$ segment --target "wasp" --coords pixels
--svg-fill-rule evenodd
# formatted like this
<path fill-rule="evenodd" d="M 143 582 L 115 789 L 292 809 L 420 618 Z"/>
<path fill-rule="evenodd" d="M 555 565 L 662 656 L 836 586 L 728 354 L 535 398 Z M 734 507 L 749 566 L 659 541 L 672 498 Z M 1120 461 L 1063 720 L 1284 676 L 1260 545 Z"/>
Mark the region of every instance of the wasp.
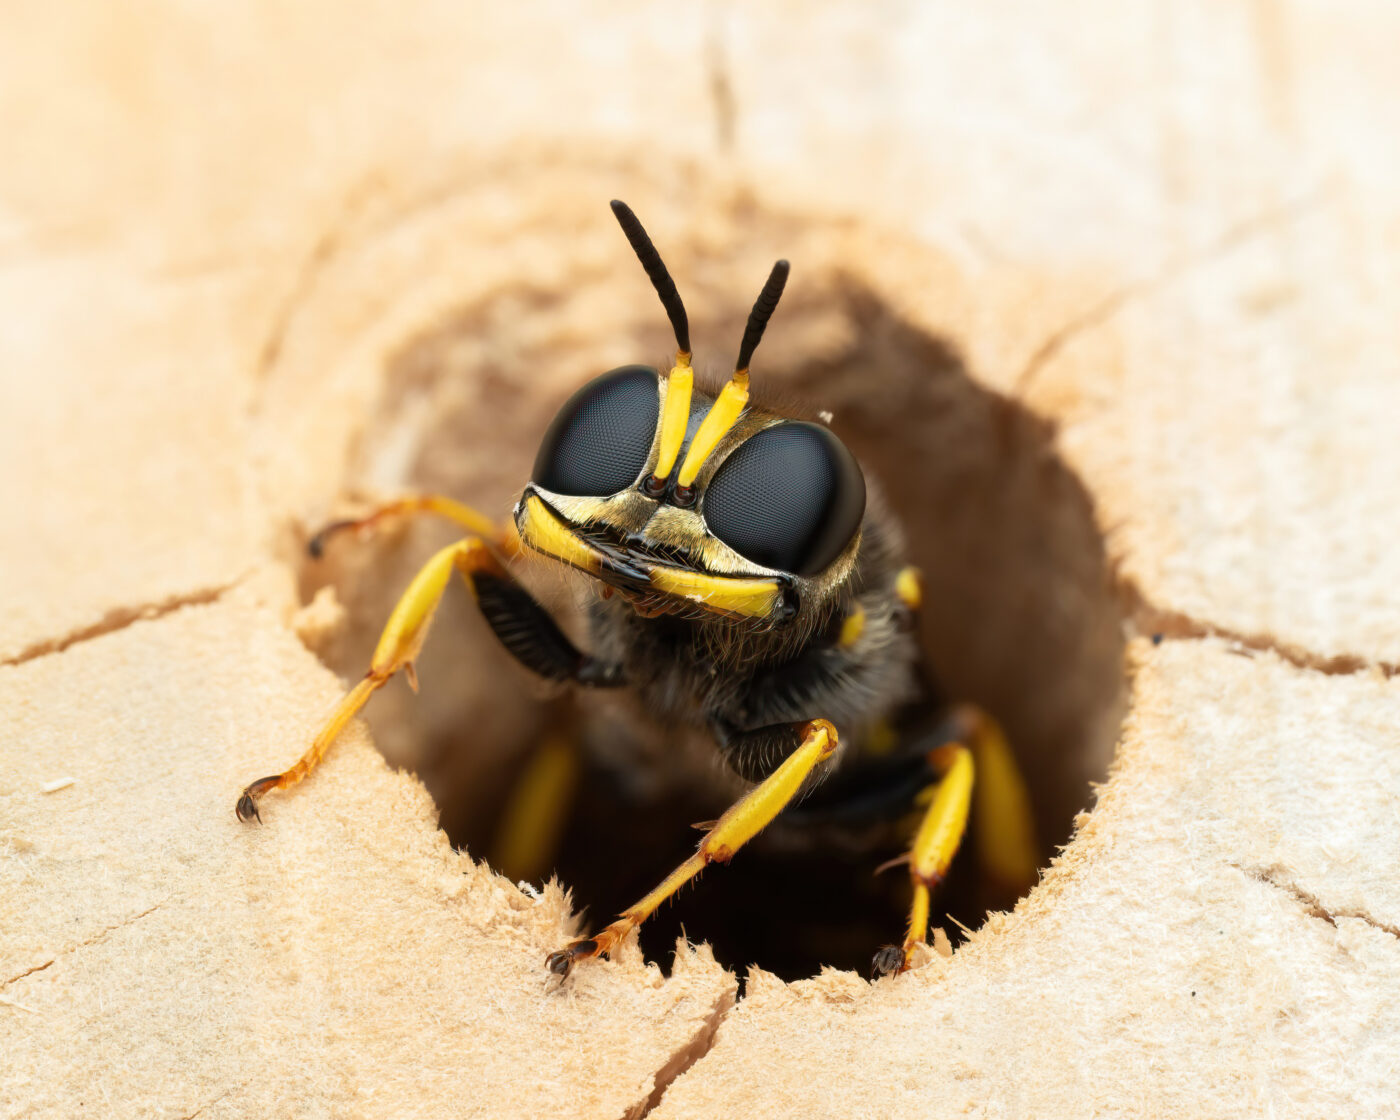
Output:
<path fill-rule="evenodd" d="M 631 688 L 663 725 L 708 729 L 718 755 L 748 790 L 707 828 L 694 853 L 610 924 L 547 955 L 546 969 L 563 978 L 581 961 L 611 953 L 669 898 L 711 863 L 724 863 L 781 815 L 786 828 L 822 828 L 834 820 L 909 819 L 914 826 L 906 857 L 912 895 L 905 938 L 874 953 L 873 974 L 905 972 L 928 934 L 931 897 L 961 844 L 974 800 L 982 817 L 983 858 L 1004 881 L 1028 883 L 1036 870 L 1027 794 L 997 723 L 974 707 L 943 705 L 920 658 L 912 623 L 921 605 L 920 575 L 907 561 L 898 526 L 851 452 L 825 421 L 798 418 L 751 399 L 751 361 L 787 283 L 789 262 L 776 261 L 748 317 L 733 373 L 715 393 L 696 386 L 687 312 L 658 251 L 630 207 L 615 200 L 611 208 L 670 320 L 677 351 L 669 373 L 643 364 L 623 366 L 590 380 L 565 403 L 542 438 L 529 482 L 504 525 L 449 497 L 425 494 L 387 503 L 358 519 L 332 522 L 310 540 L 315 557 L 334 533 L 369 530 L 383 519 L 430 513 L 456 522 L 467 535 L 429 558 L 391 612 L 365 676 L 346 693 L 301 758 L 289 770 L 248 784 L 235 805 L 241 821 L 260 820 L 258 798 L 304 779 L 371 695 L 401 671 L 416 690 L 414 667 L 438 603 L 454 573 L 462 578 L 502 647 L 544 679 L 595 689 Z M 524 555 L 540 556 L 586 575 L 599 592 L 590 606 L 587 650 L 580 650 L 509 570 Z"/>

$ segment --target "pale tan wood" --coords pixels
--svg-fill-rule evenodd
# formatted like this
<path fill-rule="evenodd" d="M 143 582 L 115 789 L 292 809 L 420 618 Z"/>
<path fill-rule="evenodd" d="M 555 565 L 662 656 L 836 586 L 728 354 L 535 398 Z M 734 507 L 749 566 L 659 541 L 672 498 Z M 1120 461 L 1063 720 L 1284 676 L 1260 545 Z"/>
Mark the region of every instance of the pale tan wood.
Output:
<path fill-rule="evenodd" d="M 1136 644 L 1133 706 L 1112 778 L 1073 844 L 1017 912 L 994 919 L 947 962 L 938 957 L 909 983 L 882 981 L 872 987 L 841 973 L 786 987 L 762 976 L 721 1027 L 711 1054 L 669 1090 L 655 1116 L 1060 1115 L 1240 1116 L 1385 1115 L 1394 1106 L 1393 1060 L 1400 1038 L 1391 1008 L 1400 982 L 1400 893 L 1389 870 L 1400 851 L 1393 820 L 1400 782 L 1394 762 L 1400 683 L 1371 674 L 1332 676 L 1290 666 L 1269 653 L 1247 658 L 1217 640 Z M 810 1075 L 775 1077 L 794 1055 Z"/>
<path fill-rule="evenodd" d="M 616 1115 L 638 1110 L 690 1061 L 656 1115 L 1384 1114 L 1395 1111 L 1396 851 L 1400 417 L 1396 15 L 1363 3 L 964 5 L 552 10 L 314 4 L 187 9 L 152 1 L 5 11 L 0 86 L 7 154 L 0 176 L 0 472 L 7 481 L 0 554 L 0 768 L 6 776 L 0 823 L 0 1100 L 20 1115 L 113 1114 Z M 336 559 L 351 623 L 328 602 L 298 619 L 301 532 L 356 492 L 438 481 L 503 514 L 555 404 L 591 371 L 667 352 L 667 335 L 602 206 L 620 193 L 661 233 L 705 339 L 733 339 L 752 283 L 779 254 L 799 265 L 764 350 L 773 384 L 814 394 L 856 430 L 891 432 L 882 469 L 943 455 L 978 481 L 937 491 L 911 532 L 926 550 L 949 538 L 966 554 L 939 567 L 945 617 L 925 635 L 953 684 L 1013 714 L 1039 744 L 1028 763 L 1049 804 L 1075 804 L 1115 740 L 1120 623 L 1170 640 L 1132 647 L 1133 701 L 1112 781 L 1047 882 L 948 961 L 874 988 L 845 973 L 787 987 L 759 976 L 738 1012 L 726 1013 L 734 982 L 698 951 L 665 983 L 634 958 L 547 995 L 536 966 L 569 925 L 559 896 L 536 901 L 446 848 L 422 787 L 381 765 L 361 732 L 255 834 L 233 821 L 230 790 L 292 756 L 335 685 L 292 631 L 347 672 L 426 535 Z M 495 789 L 473 760 L 423 757 L 423 744 L 467 708 L 505 757 L 539 734 L 541 697 L 463 610 L 440 626 L 415 715 L 401 687 L 377 700 L 388 754 L 455 788 Z M 1026 578 L 1006 554 L 1046 557 L 1051 590 L 992 617 L 987 597 Z M 958 349 L 912 430 L 899 430 L 936 338 Z M 1024 536 L 977 533 L 987 514 L 1044 509 Z M 999 460 L 990 437 L 1004 419 L 1016 455 Z M 990 618 L 982 645 L 959 642 L 973 618 Z"/>
<path fill-rule="evenodd" d="M 3 846 L 5 1053 L 0 1078 L 6 1105 L 55 1116 L 95 1107 L 108 1115 L 269 1115 L 311 1109 L 341 1114 L 417 1115 L 450 1108 L 455 1115 L 623 1115 L 647 1102 L 659 1071 L 705 1036 L 732 999 L 734 984 L 705 951 L 683 953 L 669 981 L 634 959 L 593 970 L 567 991 L 551 990 L 542 962 L 571 929 L 567 904 L 557 888 L 533 897 L 451 849 L 436 827 L 436 808 L 417 783 L 388 769 L 359 729 L 306 785 L 313 795 L 264 806 L 265 828 L 252 830 L 235 819 L 229 794 L 253 772 L 273 769 L 334 699 L 338 685 L 245 589 L 212 604 L 185 609 L 4 671 L 0 684 L 8 725 L 7 777 Z M 43 792 L 57 778 L 73 779 L 65 789 Z"/>

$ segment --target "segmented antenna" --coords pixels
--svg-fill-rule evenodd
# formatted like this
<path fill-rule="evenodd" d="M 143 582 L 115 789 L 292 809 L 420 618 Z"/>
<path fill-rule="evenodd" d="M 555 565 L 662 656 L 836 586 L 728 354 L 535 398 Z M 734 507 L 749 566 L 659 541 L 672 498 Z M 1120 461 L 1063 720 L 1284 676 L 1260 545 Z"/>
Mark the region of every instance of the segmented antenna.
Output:
<path fill-rule="evenodd" d="M 687 315 L 675 284 L 654 245 L 633 211 L 621 200 L 614 200 L 609 204 L 630 244 L 652 283 L 671 322 L 679 351 L 687 355 L 691 353 Z"/>
<path fill-rule="evenodd" d="M 784 289 L 790 270 L 789 261 L 780 258 L 775 264 L 749 315 L 735 370 L 747 370 L 754 352 L 778 303 Z"/>

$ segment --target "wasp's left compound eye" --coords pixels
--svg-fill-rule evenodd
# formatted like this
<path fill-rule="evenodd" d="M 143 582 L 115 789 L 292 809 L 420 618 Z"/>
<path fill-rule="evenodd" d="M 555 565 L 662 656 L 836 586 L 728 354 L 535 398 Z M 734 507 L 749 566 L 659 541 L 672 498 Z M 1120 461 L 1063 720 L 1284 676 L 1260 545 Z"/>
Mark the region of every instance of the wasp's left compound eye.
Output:
<path fill-rule="evenodd" d="M 656 430 L 659 411 L 658 371 L 648 366 L 634 365 L 617 368 L 591 381 L 572 396 L 560 410 L 541 442 L 531 479 L 541 487 L 562 495 L 607 497 L 633 485 L 646 463 Z"/>
<path fill-rule="evenodd" d="M 702 513 L 711 532 L 745 558 L 768 568 L 806 576 L 822 571 L 842 552 L 860 526 L 865 506 L 865 484 L 859 466 L 841 441 L 825 427 L 807 422 L 787 422 L 765 429 L 745 441 L 722 463 L 704 491 Z"/>

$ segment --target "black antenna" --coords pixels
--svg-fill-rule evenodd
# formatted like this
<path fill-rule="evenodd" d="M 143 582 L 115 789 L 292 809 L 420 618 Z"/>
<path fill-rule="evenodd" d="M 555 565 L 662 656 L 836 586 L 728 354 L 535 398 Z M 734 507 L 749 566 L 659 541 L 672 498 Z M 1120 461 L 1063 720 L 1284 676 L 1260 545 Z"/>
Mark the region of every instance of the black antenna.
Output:
<path fill-rule="evenodd" d="M 688 355 L 690 346 L 687 315 L 676 287 L 657 250 L 633 211 L 625 203 L 614 199 L 610 204 L 613 212 L 629 242 L 657 292 L 670 320 L 679 350 Z"/>
<path fill-rule="evenodd" d="M 775 264 L 750 313 L 742 341 L 736 370 L 747 370 L 753 353 L 762 337 L 768 322 L 778 303 L 785 286 L 790 269 L 789 261 L 780 258 Z"/>

